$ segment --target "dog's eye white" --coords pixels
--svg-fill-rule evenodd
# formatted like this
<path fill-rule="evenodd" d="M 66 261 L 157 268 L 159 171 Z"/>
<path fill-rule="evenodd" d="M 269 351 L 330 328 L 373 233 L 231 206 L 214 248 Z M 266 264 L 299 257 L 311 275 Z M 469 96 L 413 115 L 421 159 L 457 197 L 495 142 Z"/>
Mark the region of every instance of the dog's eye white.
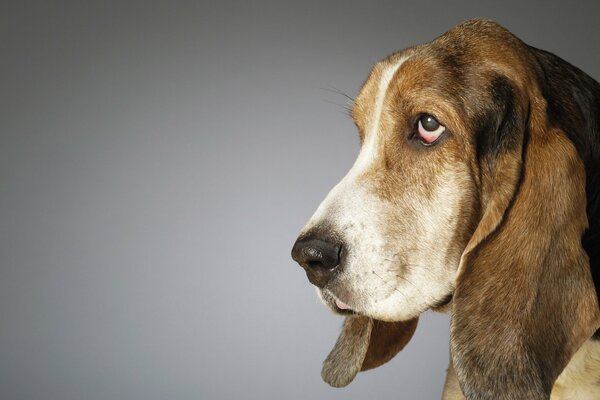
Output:
<path fill-rule="evenodd" d="M 431 115 L 425 114 L 419 118 L 417 127 L 419 139 L 425 144 L 433 144 L 440 136 L 444 132 L 446 128 L 442 125 Z"/>

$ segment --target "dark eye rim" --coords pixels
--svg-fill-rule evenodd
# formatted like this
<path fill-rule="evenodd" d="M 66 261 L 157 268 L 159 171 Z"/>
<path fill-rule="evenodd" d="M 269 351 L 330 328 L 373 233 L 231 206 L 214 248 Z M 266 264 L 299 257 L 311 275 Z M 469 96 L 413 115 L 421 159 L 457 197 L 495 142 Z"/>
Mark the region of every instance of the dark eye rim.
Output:
<path fill-rule="evenodd" d="M 409 135 L 410 142 L 416 143 L 420 146 L 429 148 L 437 145 L 446 139 L 446 137 L 450 135 L 447 125 L 442 122 L 435 114 L 426 112 L 421 112 L 416 115 L 412 124 L 412 129 Z M 436 140 L 430 143 L 424 142 L 420 137 L 418 130 L 418 122 L 425 116 L 430 116 L 435 119 L 438 123 L 445 128 L 444 130 Z"/>

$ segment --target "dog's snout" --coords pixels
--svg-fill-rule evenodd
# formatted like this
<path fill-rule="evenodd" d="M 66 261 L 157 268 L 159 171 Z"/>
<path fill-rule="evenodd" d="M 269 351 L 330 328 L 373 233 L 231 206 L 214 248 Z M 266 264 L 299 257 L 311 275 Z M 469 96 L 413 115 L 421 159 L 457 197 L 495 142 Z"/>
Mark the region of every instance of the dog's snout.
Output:
<path fill-rule="evenodd" d="M 340 255 L 342 248 L 341 244 L 330 241 L 312 237 L 313 238 L 302 238 L 297 240 L 292 249 L 292 258 L 305 269 L 309 280 L 311 283 L 321 288 L 325 286 L 331 279 L 337 270 L 340 263 Z"/>

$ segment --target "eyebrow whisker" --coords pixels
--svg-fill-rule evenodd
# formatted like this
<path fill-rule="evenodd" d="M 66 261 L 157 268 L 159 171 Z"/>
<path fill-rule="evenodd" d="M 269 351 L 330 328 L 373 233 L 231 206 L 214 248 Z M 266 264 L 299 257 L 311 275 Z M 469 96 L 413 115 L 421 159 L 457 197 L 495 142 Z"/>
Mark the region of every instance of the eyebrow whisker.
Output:
<path fill-rule="evenodd" d="M 340 95 L 344 97 L 352 104 L 354 103 L 355 99 L 343 91 L 335 87 L 331 86 L 327 87 L 329 88 L 322 88 L 322 90 L 323 90 Z"/>

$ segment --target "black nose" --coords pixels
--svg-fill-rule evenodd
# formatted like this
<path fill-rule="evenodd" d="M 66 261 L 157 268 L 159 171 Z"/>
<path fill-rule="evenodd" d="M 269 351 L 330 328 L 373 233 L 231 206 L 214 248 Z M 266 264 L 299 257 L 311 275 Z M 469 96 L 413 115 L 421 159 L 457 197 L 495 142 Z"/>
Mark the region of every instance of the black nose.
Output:
<path fill-rule="evenodd" d="M 292 251 L 292 258 L 305 269 L 310 282 L 318 287 L 323 288 L 331 279 L 337 270 L 340 262 L 340 255 L 342 248 L 341 244 L 336 243 L 317 238 L 312 237 L 308 238 L 298 239 L 294 245 Z"/>

